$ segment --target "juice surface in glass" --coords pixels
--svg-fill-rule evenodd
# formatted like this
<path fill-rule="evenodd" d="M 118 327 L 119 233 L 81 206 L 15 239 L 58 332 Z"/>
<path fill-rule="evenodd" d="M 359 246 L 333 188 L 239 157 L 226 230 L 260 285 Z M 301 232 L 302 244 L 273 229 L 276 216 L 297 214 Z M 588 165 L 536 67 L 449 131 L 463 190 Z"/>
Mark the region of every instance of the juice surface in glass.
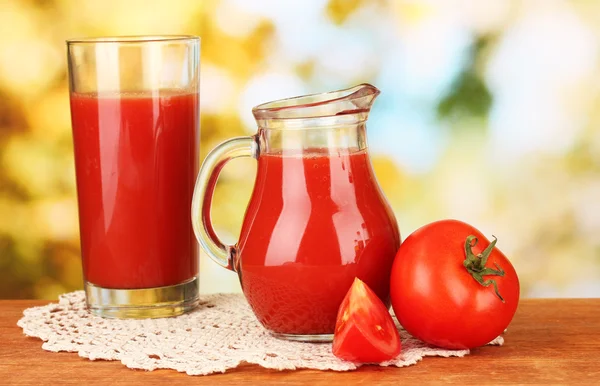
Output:
<path fill-rule="evenodd" d="M 327 149 L 306 149 L 297 153 L 261 154 L 258 159 L 258 168 L 254 191 L 247 210 L 238 245 L 241 266 L 240 277 L 244 293 L 257 317 L 266 328 L 276 333 L 303 335 L 333 334 L 338 308 L 355 277 L 359 277 L 373 289 L 381 299 L 389 305 L 389 275 L 395 254 L 400 244 L 400 236 L 395 218 L 376 182 L 366 149 Z"/>
<path fill-rule="evenodd" d="M 87 94 L 71 93 L 71 106 L 79 208 L 83 273 L 87 282 L 103 288 L 136 289 L 174 285 L 196 276 L 198 271 L 198 247 L 193 234 L 189 213 L 198 165 L 198 93 L 186 93 L 174 90 L 157 90 L 153 92 L 128 93 L 100 96 L 94 93 Z"/>

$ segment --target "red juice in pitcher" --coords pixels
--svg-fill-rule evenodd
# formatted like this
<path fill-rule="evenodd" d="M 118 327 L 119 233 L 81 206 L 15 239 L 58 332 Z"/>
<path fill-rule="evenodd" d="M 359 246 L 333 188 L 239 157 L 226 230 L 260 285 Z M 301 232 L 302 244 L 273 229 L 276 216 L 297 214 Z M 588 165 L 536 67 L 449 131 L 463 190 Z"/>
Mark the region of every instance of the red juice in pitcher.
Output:
<path fill-rule="evenodd" d="M 87 282 L 103 288 L 136 289 L 174 285 L 195 277 L 198 272 L 198 247 L 193 234 L 189 212 L 198 165 L 199 128 L 198 113 L 198 93 L 182 93 L 172 89 L 132 94 L 122 93 L 110 96 L 72 93 L 71 106 L 79 208 L 83 273 Z"/>
<path fill-rule="evenodd" d="M 243 290 L 254 312 L 263 325 L 275 333 L 303 335 L 333 334 L 338 308 L 355 277 L 362 279 L 389 305 L 389 275 L 394 257 L 400 245 L 400 236 L 395 218 L 376 182 L 366 149 L 346 149 L 307 149 L 297 154 L 289 153 L 260 154 L 254 191 L 247 210 L 238 245 L 241 266 L 239 270 Z"/>

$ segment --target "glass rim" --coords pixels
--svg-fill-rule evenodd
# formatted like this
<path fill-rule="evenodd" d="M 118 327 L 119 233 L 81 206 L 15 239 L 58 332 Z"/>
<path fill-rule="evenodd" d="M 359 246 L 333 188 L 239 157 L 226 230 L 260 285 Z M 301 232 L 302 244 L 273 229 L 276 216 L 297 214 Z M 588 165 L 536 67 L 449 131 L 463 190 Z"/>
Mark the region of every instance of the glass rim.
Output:
<path fill-rule="evenodd" d="M 134 35 L 112 36 L 105 36 L 81 38 L 72 38 L 66 40 L 67 45 L 76 44 L 98 44 L 107 43 L 130 44 L 135 44 L 157 42 L 175 42 L 196 41 L 200 41 L 200 37 L 195 35 L 170 35 Z"/>
<path fill-rule="evenodd" d="M 368 83 L 363 83 L 355 86 L 339 90 L 293 97 L 267 102 L 253 107 L 252 111 L 254 118 L 258 121 L 287 121 L 290 125 L 294 120 L 303 121 L 311 120 L 313 126 L 316 126 L 315 120 L 333 117 L 341 121 L 341 116 L 348 116 L 356 122 L 365 120 L 371 109 L 371 105 L 380 92 L 378 88 Z"/>

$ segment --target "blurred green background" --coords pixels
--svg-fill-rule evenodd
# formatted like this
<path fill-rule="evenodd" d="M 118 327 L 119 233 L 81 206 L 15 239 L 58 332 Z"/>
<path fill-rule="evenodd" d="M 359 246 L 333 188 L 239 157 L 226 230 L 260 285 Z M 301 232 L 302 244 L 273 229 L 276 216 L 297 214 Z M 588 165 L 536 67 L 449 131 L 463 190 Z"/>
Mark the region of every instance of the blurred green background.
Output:
<path fill-rule="evenodd" d="M 0 298 L 55 298 L 60 293 L 82 288 L 75 181 L 68 99 L 65 39 L 74 37 L 141 34 L 194 34 L 202 37 L 202 132 L 201 147 L 202 157 L 219 142 L 231 136 L 249 134 L 256 130 L 250 111 L 254 105 L 277 98 L 332 90 L 370 81 L 382 90 L 368 123 L 370 149 L 377 176 L 396 213 L 404 238 L 420 226 L 440 218 L 457 218 L 471 223 L 489 236 L 497 235 L 499 248 L 510 257 L 520 276 L 523 297 L 600 297 L 600 120 L 599 97 L 600 1 L 417 1 L 311 0 L 297 2 L 226 0 L 127 0 L 0 0 Z M 215 222 L 226 241 L 235 241 L 253 181 L 255 166 L 252 160 L 235 161 L 222 174 L 214 204 Z M 236 276 L 201 257 L 201 292 L 240 291 Z"/>

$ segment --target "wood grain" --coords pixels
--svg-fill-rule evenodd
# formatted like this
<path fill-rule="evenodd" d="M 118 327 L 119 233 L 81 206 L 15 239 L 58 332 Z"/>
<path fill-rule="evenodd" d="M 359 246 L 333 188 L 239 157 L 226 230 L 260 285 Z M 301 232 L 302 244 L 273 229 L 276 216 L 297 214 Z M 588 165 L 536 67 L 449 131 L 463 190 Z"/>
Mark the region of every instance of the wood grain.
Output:
<path fill-rule="evenodd" d="M 356 371 L 343 373 L 306 370 L 277 372 L 249 364 L 225 374 L 192 377 L 169 370 L 161 370 L 150 372 L 128 369 L 118 362 L 90 361 L 71 353 L 53 353 L 42 350 L 40 340 L 23 336 L 22 331 L 16 324 L 24 308 L 47 303 L 40 301 L 0 300 L 0 384 L 87 384 L 136 385 L 160 383 L 171 385 L 218 384 L 309 384 L 313 385 L 380 384 L 392 384 L 399 385 L 437 383 L 464 384 L 600 384 L 600 299 L 575 299 L 569 300 L 545 299 L 527 300 L 522 301 L 506 336 L 506 344 L 501 347 L 485 347 L 473 350 L 470 356 L 462 358 L 426 358 L 415 366 L 404 368 L 386 368 L 367 366 Z"/>

